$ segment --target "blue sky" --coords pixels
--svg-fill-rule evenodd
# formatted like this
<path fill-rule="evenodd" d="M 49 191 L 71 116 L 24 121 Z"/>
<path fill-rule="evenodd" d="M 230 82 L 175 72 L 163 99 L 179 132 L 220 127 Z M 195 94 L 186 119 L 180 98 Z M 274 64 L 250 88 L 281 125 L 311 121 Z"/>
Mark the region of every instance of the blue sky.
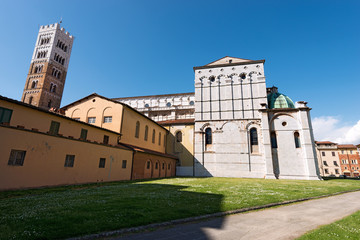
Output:
<path fill-rule="evenodd" d="M 188 0 L 174 1 L 165 0 L 123 1 L 64 1 L 2 1 L 0 12 L 1 43 L 0 76 L 1 84 L 0 95 L 20 100 L 36 39 L 39 26 L 54 23 L 63 18 L 62 26 L 75 37 L 62 103 L 65 105 L 94 92 L 109 97 L 119 97 L 186 92 L 194 92 L 194 75 L 192 67 L 204 65 L 226 55 L 254 60 L 265 59 L 265 71 L 267 86 L 276 85 L 282 93 L 286 94 L 295 101 L 304 100 L 309 102 L 317 139 L 324 138 L 324 134 L 333 128 L 339 132 L 337 137 L 329 135 L 326 139 L 351 142 L 360 141 L 360 121 L 359 100 L 360 86 L 358 74 L 360 63 L 360 13 L 360 1 L 192 1 Z M 344 133 L 350 133 L 359 125 L 359 136 L 347 138 Z M 318 128 L 322 128 L 323 133 L 319 133 Z"/>

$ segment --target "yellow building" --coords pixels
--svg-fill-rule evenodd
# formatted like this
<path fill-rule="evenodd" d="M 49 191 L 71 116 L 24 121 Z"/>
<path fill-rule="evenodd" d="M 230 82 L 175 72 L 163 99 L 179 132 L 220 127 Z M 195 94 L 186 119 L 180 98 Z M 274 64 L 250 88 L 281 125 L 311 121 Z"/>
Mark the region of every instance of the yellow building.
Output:
<path fill-rule="evenodd" d="M 175 172 L 176 158 L 165 153 L 164 139 L 168 131 L 131 108 L 115 103 L 109 110 L 108 105 L 100 112 L 86 111 L 86 118 L 99 116 L 96 114 L 105 114 L 105 117 L 113 117 L 114 121 L 107 119 L 105 124 L 90 124 L 56 113 L 46 111 L 34 106 L 0 96 L 0 133 L 1 137 L 0 152 L 0 190 L 11 189 L 98 182 L 174 176 Z M 96 103 L 95 109 L 99 109 L 101 105 L 108 101 L 103 97 L 95 94 L 85 100 L 85 98 L 75 104 L 78 108 L 87 104 Z M 148 140 L 144 140 L 146 125 L 148 129 Z M 155 130 L 154 139 L 151 134 Z M 82 118 L 80 108 L 79 117 Z M 138 132 L 138 138 L 134 135 Z"/>

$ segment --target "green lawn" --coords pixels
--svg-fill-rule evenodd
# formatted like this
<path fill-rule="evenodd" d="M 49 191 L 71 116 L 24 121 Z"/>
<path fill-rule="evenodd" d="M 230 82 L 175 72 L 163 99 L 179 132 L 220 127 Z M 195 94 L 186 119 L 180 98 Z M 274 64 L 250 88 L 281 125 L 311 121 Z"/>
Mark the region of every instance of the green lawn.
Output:
<path fill-rule="evenodd" d="M 334 223 L 321 227 L 306 234 L 297 239 L 299 240 L 329 240 L 327 239 L 336 240 L 351 239 L 356 240 L 360 239 L 360 211 L 347 217 Z"/>
<path fill-rule="evenodd" d="M 0 192 L 0 239 L 11 239 L 64 238 L 135 226 L 200 215 L 261 205 L 289 200 L 321 195 L 360 188 L 360 181 L 352 180 L 308 181 L 284 180 L 245 179 L 224 178 L 172 178 L 147 181 L 122 182 L 51 188 L 32 190 Z"/>

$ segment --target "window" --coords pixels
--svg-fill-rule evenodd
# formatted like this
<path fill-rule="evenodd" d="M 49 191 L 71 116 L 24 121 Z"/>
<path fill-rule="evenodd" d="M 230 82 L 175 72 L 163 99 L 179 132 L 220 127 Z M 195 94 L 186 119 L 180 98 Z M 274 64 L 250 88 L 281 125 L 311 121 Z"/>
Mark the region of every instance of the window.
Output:
<path fill-rule="evenodd" d="M 37 81 L 33 81 L 31 87 L 32 88 L 37 88 L 38 81 L 36 80 Z"/>
<path fill-rule="evenodd" d="M 66 155 L 66 157 L 64 167 L 73 167 L 74 165 L 74 163 L 75 155 Z"/>
<path fill-rule="evenodd" d="M 87 129 L 81 129 L 81 132 L 80 139 L 85 140 L 86 140 L 88 131 Z"/>
<path fill-rule="evenodd" d="M 127 160 L 122 160 L 122 168 L 126 168 L 127 164 Z"/>
<path fill-rule="evenodd" d="M 179 130 L 176 134 L 176 142 L 182 142 L 182 132 L 180 131 Z"/>
<path fill-rule="evenodd" d="M 88 117 L 88 123 L 95 123 L 96 121 L 96 117 Z"/>
<path fill-rule="evenodd" d="M 164 171 L 165 167 L 165 163 L 162 163 L 162 168 Z"/>
<path fill-rule="evenodd" d="M 300 139 L 299 134 L 300 133 L 296 132 L 294 134 L 295 147 L 298 148 L 300 148 L 301 147 L 300 143 Z"/>
<path fill-rule="evenodd" d="M 339 170 L 337 169 L 335 169 L 335 174 L 339 174 Z"/>
<path fill-rule="evenodd" d="M 10 123 L 11 115 L 12 117 L 12 110 L 10 109 L 0 107 L 0 123 Z"/>
<path fill-rule="evenodd" d="M 153 130 L 152 139 L 152 143 L 155 143 L 155 129 Z"/>
<path fill-rule="evenodd" d="M 357 164 L 357 160 L 351 160 L 352 165 L 353 164 Z"/>
<path fill-rule="evenodd" d="M 168 169 L 172 168 L 171 167 L 171 164 L 168 164 Z"/>
<path fill-rule="evenodd" d="M 147 141 L 148 139 L 148 127 L 146 124 L 145 129 L 144 140 Z"/>
<path fill-rule="evenodd" d="M 212 144 L 212 132 L 211 128 L 206 128 L 205 131 L 205 142 L 206 146 L 208 144 Z"/>
<path fill-rule="evenodd" d="M 325 156 L 325 152 L 322 152 L 322 156 Z"/>
<path fill-rule="evenodd" d="M 149 104 L 145 104 L 145 107 L 148 108 L 149 108 Z"/>
<path fill-rule="evenodd" d="M 48 102 L 48 106 L 50 109 L 52 102 L 50 99 Z"/>
<path fill-rule="evenodd" d="M 169 101 L 166 105 L 167 107 L 171 107 L 171 103 Z"/>
<path fill-rule="evenodd" d="M 328 165 L 326 161 L 323 161 L 323 165 L 325 166 L 329 166 Z"/>
<path fill-rule="evenodd" d="M 31 104 L 33 99 L 32 95 L 29 99 L 29 104 Z"/>
<path fill-rule="evenodd" d="M 337 161 L 333 161 L 334 166 L 338 166 L 338 165 Z"/>
<path fill-rule="evenodd" d="M 158 144 L 161 145 L 161 133 L 159 131 L 159 137 Z"/>
<path fill-rule="evenodd" d="M 19 150 L 11 150 L 10 156 L 9 158 L 8 165 L 17 166 L 23 166 L 25 156 L 26 152 L 27 151 Z"/>
<path fill-rule="evenodd" d="M 350 150 L 350 154 L 353 154 L 353 152 L 354 151 Z"/>
<path fill-rule="evenodd" d="M 271 132 L 270 136 L 271 134 L 271 147 L 273 148 L 277 148 L 277 142 L 276 133 L 275 132 Z"/>
<path fill-rule="evenodd" d="M 99 163 L 99 168 L 105 168 L 105 164 L 106 160 L 105 158 L 100 158 Z"/>
<path fill-rule="evenodd" d="M 189 105 L 190 103 L 190 105 L 194 105 L 194 101 L 190 101 Z"/>
<path fill-rule="evenodd" d="M 158 162 L 156 162 L 155 167 L 155 169 L 158 169 Z"/>
<path fill-rule="evenodd" d="M 104 144 L 108 144 L 109 142 L 109 136 L 105 135 L 104 134 L 103 142 Z"/>
<path fill-rule="evenodd" d="M 255 128 L 251 128 L 250 131 L 250 142 L 252 149 L 251 151 L 254 152 L 255 148 L 254 150 L 254 146 L 258 146 L 258 140 L 257 129 Z"/>
<path fill-rule="evenodd" d="M 112 116 L 105 116 L 104 119 L 104 123 L 111 123 L 112 121 Z"/>
<path fill-rule="evenodd" d="M 72 118 L 75 120 L 80 121 L 80 118 Z"/>
<path fill-rule="evenodd" d="M 335 152 L 332 152 L 332 156 L 335 156 Z"/>
<path fill-rule="evenodd" d="M 355 170 L 354 166 L 353 168 L 352 166 L 352 170 Z"/>
<path fill-rule="evenodd" d="M 342 161 L 341 159 L 342 163 L 343 164 L 348 164 L 348 161 L 343 159 Z"/>
<path fill-rule="evenodd" d="M 325 170 L 325 174 L 329 174 L 328 169 L 323 169 Z"/>
<path fill-rule="evenodd" d="M 341 153 L 344 154 L 344 150 L 341 150 Z"/>
<path fill-rule="evenodd" d="M 60 123 L 55 121 L 51 121 L 50 130 L 49 129 L 49 134 L 53 135 L 57 135 L 59 131 Z"/>
<path fill-rule="evenodd" d="M 165 148 L 166 139 L 166 135 L 164 135 L 163 147 L 164 146 Z"/>
<path fill-rule="evenodd" d="M 139 138 L 140 124 L 140 122 L 138 121 L 136 122 L 135 137 L 138 138 Z"/>
<path fill-rule="evenodd" d="M 347 167 L 344 167 L 345 170 L 347 170 Z"/>
<path fill-rule="evenodd" d="M 147 169 L 150 169 L 150 161 L 147 161 Z"/>

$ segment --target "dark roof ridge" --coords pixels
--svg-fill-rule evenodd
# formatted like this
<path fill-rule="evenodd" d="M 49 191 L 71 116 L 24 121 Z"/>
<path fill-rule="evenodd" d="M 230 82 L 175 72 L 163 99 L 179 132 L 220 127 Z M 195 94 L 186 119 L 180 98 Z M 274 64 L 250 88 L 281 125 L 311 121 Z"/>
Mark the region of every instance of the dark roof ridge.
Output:
<path fill-rule="evenodd" d="M 151 95 L 138 96 L 128 97 L 112 98 L 113 100 L 122 99 L 129 99 L 142 98 L 149 97 L 147 98 L 153 97 L 170 96 L 178 96 L 183 95 L 196 94 L 193 92 L 188 92 L 186 93 L 181 93 L 167 94 Z"/>

